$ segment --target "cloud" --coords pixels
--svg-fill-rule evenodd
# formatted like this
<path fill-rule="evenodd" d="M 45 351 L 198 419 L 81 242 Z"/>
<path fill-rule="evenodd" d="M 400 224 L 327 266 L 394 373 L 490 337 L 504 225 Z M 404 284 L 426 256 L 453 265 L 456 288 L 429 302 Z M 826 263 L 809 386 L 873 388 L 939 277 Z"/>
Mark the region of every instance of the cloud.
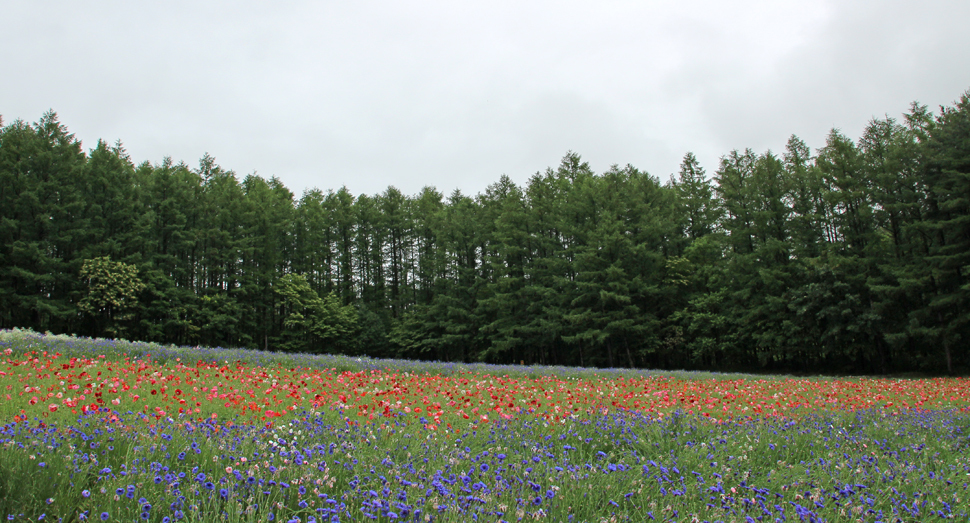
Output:
<path fill-rule="evenodd" d="M 436 1 L 266 4 L 253 2 L 98 3 L 15 4 L 7 7 L 0 37 L 6 81 L 0 84 L 0 115 L 34 121 L 49 107 L 89 146 L 98 139 L 123 140 L 135 160 L 158 162 L 166 155 L 193 165 L 206 151 L 240 174 L 278 175 L 296 194 L 309 187 L 335 188 L 345 184 L 354 193 L 376 193 L 393 184 L 410 195 L 431 184 L 446 193 L 457 187 L 473 195 L 506 173 L 521 184 L 533 173 L 555 165 L 568 149 L 580 153 L 597 171 L 628 162 L 662 179 L 676 171 L 683 153 L 693 150 L 709 173 L 716 169 L 718 157 L 734 148 L 780 149 L 792 132 L 818 147 L 831 126 L 857 137 L 868 118 L 903 112 L 913 98 L 934 105 L 949 103 L 970 85 L 970 32 L 963 31 L 970 4 L 937 0 L 913 4 L 899 1 L 798 3 L 752 0 L 731 3 L 695 0 L 683 2 L 496 2 L 477 4 Z"/>
<path fill-rule="evenodd" d="M 722 150 L 750 147 L 760 151 L 770 148 L 779 152 L 790 134 L 797 134 L 815 147 L 823 145 L 829 128 L 839 128 L 850 137 L 858 137 L 869 120 L 887 115 L 897 117 L 908 109 L 909 102 L 919 99 L 932 105 L 947 104 L 970 84 L 970 35 L 958 20 L 970 19 L 970 4 L 953 2 L 922 2 L 915 10 L 912 3 L 895 1 L 843 2 L 834 4 L 824 23 L 815 28 L 809 38 L 751 74 L 726 77 L 719 84 L 709 86 L 701 98 L 704 116 Z"/>

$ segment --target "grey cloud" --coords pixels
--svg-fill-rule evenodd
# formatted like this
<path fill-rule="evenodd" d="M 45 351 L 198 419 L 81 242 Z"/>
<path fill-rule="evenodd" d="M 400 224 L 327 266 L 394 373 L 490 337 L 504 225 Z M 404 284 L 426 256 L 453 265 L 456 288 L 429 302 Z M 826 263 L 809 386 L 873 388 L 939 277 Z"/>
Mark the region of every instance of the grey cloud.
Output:
<path fill-rule="evenodd" d="M 167 155 L 192 165 L 207 151 L 223 166 L 244 174 L 278 175 L 297 195 L 306 187 L 335 188 L 345 184 L 354 193 L 376 193 L 393 184 L 410 194 L 427 185 L 474 194 L 506 173 L 519 182 L 557 162 L 567 150 L 577 151 L 600 172 L 614 163 L 630 163 L 663 179 L 676 170 L 683 153 L 692 149 L 709 172 L 730 148 L 779 149 L 793 132 L 817 146 L 833 125 L 855 137 L 870 117 L 902 112 L 913 98 L 933 105 L 950 102 L 970 85 L 970 39 L 962 26 L 970 7 L 952 1 L 902 2 L 794 3 L 752 0 L 731 3 L 698 0 L 681 2 L 497 2 L 482 4 L 447 2 L 258 3 L 242 2 L 90 3 L 86 2 L 10 3 L 0 24 L 1 69 L 0 112 L 7 122 L 19 117 L 32 122 L 50 107 L 90 147 L 98 138 L 123 140 L 135 160 L 157 162 Z"/>

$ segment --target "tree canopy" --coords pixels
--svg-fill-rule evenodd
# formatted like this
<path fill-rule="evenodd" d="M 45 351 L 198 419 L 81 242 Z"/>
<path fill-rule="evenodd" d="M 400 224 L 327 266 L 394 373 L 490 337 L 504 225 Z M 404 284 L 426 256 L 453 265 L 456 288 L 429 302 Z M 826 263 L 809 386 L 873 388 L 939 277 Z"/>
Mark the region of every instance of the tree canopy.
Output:
<path fill-rule="evenodd" d="M 628 164 L 597 173 L 576 153 L 568 152 L 558 166 L 536 173 L 521 187 L 504 175 L 479 195 L 443 194 L 430 186 L 411 196 L 391 187 L 379 195 L 353 195 L 346 188 L 295 195 L 276 178 L 237 175 L 206 154 L 195 168 L 171 161 L 135 164 L 122 145 L 100 142 L 87 152 L 51 111 L 32 124 L 18 120 L 0 128 L 0 326 L 167 342 L 444 360 L 700 369 L 875 373 L 915 370 L 952 373 L 970 367 L 970 168 L 970 94 L 935 114 L 915 102 L 901 119 L 873 119 L 857 141 L 833 129 L 816 152 L 792 135 L 784 151 L 730 150 L 709 175 L 691 152 L 666 183 Z"/>

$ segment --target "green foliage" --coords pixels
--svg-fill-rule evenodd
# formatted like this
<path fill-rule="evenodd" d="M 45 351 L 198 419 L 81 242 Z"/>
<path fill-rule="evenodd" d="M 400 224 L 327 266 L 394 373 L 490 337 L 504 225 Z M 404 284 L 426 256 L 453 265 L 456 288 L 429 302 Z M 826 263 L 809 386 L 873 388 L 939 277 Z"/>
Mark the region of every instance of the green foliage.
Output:
<path fill-rule="evenodd" d="M 711 177 L 689 152 L 667 185 L 632 166 L 614 166 L 598 174 L 575 152 L 520 185 L 505 175 L 479 195 L 443 194 L 432 187 L 410 196 L 392 187 L 377 195 L 353 195 L 345 188 L 334 191 L 307 190 L 298 200 L 278 179 L 235 175 L 206 154 L 195 169 L 167 158 L 159 164 L 133 164 L 122 145 L 100 142 L 87 153 L 51 111 L 33 125 L 18 120 L 0 129 L 0 327 L 25 326 L 43 330 L 129 337 L 162 342 L 462 361 L 637 367 L 876 372 L 916 369 L 957 373 L 970 367 L 970 285 L 966 276 L 970 261 L 970 102 L 966 95 L 936 116 L 916 102 L 899 121 L 888 117 L 871 121 L 857 142 L 833 129 L 817 152 L 793 135 L 780 155 L 738 149 L 723 156 Z"/>
<path fill-rule="evenodd" d="M 286 313 L 283 317 L 284 328 L 280 345 L 283 350 L 295 352 L 317 353 L 326 352 L 343 352 L 353 347 L 352 341 L 358 330 L 358 313 L 353 306 L 340 304 L 340 299 L 331 292 L 320 298 L 302 275 L 290 273 L 284 276 L 276 283 L 275 291 L 281 298 L 283 307 Z"/>
<path fill-rule="evenodd" d="M 103 327 L 104 331 L 116 337 L 125 334 L 123 326 L 134 318 L 134 310 L 139 304 L 138 298 L 145 285 L 138 276 L 138 269 L 133 265 L 113 261 L 107 256 L 84 261 L 80 271 L 81 280 L 86 283 L 87 291 L 78 304 L 79 310 L 105 323 Z"/>
<path fill-rule="evenodd" d="M 145 286 L 138 277 L 137 267 L 121 262 L 114 262 L 108 257 L 100 257 L 84 261 L 80 273 L 81 277 L 87 284 L 87 292 L 84 298 L 78 303 L 78 308 L 82 311 L 93 315 L 106 312 L 110 317 L 112 311 L 128 309 L 134 307 L 137 303 L 137 295 Z"/>

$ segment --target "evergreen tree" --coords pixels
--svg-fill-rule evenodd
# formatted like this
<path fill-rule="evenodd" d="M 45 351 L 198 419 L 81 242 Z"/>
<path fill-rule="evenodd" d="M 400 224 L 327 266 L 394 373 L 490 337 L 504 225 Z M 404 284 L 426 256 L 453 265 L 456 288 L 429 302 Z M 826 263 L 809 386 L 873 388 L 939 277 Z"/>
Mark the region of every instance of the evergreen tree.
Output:
<path fill-rule="evenodd" d="M 930 191 L 928 211 L 933 243 L 926 258 L 928 275 L 933 292 L 927 304 L 914 315 L 920 326 L 917 332 L 926 340 L 935 340 L 942 349 L 947 372 L 954 372 L 954 360 L 961 362 L 967 360 L 963 342 L 970 334 L 970 293 L 966 274 L 970 265 L 970 91 L 964 93 L 954 107 L 944 108 L 931 129 L 926 143 L 927 165 L 927 183 Z"/>
<path fill-rule="evenodd" d="M 695 240 L 713 232 L 720 215 L 720 206 L 714 195 L 714 189 L 704 170 L 692 152 L 687 152 L 683 159 L 678 176 L 671 184 L 677 196 L 677 207 L 678 213 L 684 224 L 684 235 L 691 240 Z"/>

